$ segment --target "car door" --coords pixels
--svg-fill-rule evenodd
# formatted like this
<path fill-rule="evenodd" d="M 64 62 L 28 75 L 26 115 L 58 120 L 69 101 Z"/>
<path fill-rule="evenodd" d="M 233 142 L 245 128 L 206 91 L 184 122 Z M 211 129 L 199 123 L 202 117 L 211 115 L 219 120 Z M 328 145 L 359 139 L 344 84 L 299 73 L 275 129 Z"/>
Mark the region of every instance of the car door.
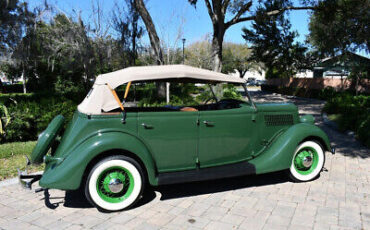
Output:
<path fill-rule="evenodd" d="M 253 145 L 255 145 L 258 139 L 258 130 L 254 120 L 256 110 L 251 106 L 247 104 L 242 104 L 240 108 L 220 110 L 202 111 L 199 112 L 199 147 L 198 154 L 200 166 L 201 168 L 221 165 L 237 162 L 249 158 L 253 153 Z"/>
<path fill-rule="evenodd" d="M 196 165 L 197 150 L 198 132 L 197 122 L 198 116 L 198 111 L 192 112 L 170 111 L 172 112 L 138 112 L 138 134 L 150 148 L 156 163 L 159 172 L 181 171 L 184 170 L 195 169 Z"/>

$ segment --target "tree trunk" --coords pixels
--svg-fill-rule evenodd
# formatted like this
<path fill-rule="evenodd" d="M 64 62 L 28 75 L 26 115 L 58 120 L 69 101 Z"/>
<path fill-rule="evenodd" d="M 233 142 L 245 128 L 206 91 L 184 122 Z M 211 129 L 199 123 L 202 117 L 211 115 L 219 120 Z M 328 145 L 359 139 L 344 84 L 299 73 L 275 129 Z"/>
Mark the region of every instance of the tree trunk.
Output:
<path fill-rule="evenodd" d="M 163 58 L 162 50 L 160 44 L 160 40 L 157 33 L 155 26 L 151 17 L 149 13 L 144 4 L 143 0 L 134 0 L 135 4 L 135 6 L 142 19 L 144 23 L 150 39 L 151 46 L 154 52 L 156 57 L 156 61 L 158 65 L 162 65 L 164 63 Z"/>
<path fill-rule="evenodd" d="M 213 67 L 213 71 L 220 72 L 221 72 L 222 68 L 222 47 L 224 36 L 225 30 L 224 25 L 220 24 L 222 23 L 217 23 L 217 24 L 212 27 L 214 27 L 214 31 L 212 41 L 212 47 L 211 45 L 212 51 Z"/>
<path fill-rule="evenodd" d="M 131 65 L 134 66 L 136 65 L 136 55 L 137 57 L 136 48 L 136 39 L 137 33 L 136 33 L 137 28 L 137 24 L 136 23 L 132 23 L 133 30 L 132 37 L 132 56 Z"/>
<path fill-rule="evenodd" d="M 23 83 L 22 82 L 23 86 L 23 93 L 25 94 L 27 93 L 26 82 L 26 71 L 25 66 L 26 65 L 22 64 L 23 69 L 22 74 L 22 79 L 23 77 L 22 81 Z"/>
<path fill-rule="evenodd" d="M 239 72 L 239 76 L 240 78 L 244 78 L 245 73 L 246 75 L 247 70 L 238 69 L 237 71 Z"/>
<path fill-rule="evenodd" d="M 222 47 L 225 30 L 224 24 L 216 22 L 213 26 L 213 35 L 211 47 L 212 51 L 213 68 L 213 71 L 217 72 L 221 72 L 222 68 Z M 218 99 L 222 97 L 222 87 L 219 83 L 213 87 L 213 90 Z"/>
<path fill-rule="evenodd" d="M 135 5 L 136 9 L 140 15 L 144 23 L 149 36 L 150 41 L 151 45 L 152 48 L 156 57 L 156 61 L 157 65 L 164 65 L 163 54 L 160 44 L 160 40 L 157 33 L 155 26 L 151 17 L 148 11 L 145 6 L 143 0 L 134 0 Z M 157 96 L 162 98 L 166 96 L 166 85 L 163 81 L 163 83 L 158 83 L 156 84 L 157 92 Z"/>

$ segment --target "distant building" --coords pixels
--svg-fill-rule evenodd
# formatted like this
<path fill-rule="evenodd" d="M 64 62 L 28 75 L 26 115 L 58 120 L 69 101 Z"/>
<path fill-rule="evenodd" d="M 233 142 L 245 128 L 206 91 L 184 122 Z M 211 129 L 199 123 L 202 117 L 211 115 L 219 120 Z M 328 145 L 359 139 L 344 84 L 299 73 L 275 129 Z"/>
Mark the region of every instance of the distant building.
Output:
<path fill-rule="evenodd" d="M 298 78 L 313 78 L 314 72 L 311 70 L 301 70 L 297 73 L 296 73 L 295 77 Z"/>
<path fill-rule="evenodd" d="M 8 84 L 12 84 L 18 82 L 23 82 L 23 75 L 19 77 L 17 77 L 13 79 L 10 79 L 5 75 L 6 74 L 0 71 L 0 79 L 2 83 Z"/>
<path fill-rule="evenodd" d="M 327 58 L 324 59 L 311 70 L 303 70 L 298 72 L 294 77 L 301 78 L 330 78 L 334 79 L 336 78 L 341 79 L 346 78 L 350 75 L 352 67 L 361 66 L 370 66 L 370 59 L 366 57 L 350 52 L 347 52 L 347 53 L 333 57 Z"/>

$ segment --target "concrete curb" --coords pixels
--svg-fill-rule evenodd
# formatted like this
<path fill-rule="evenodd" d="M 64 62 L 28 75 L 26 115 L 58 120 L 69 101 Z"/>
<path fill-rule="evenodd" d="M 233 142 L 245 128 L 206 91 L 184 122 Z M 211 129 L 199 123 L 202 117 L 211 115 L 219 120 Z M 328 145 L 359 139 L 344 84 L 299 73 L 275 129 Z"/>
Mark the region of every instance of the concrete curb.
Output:
<path fill-rule="evenodd" d="M 18 177 L 14 177 L 14 178 L 7 179 L 3 181 L 0 181 L 0 188 L 3 187 L 11 185 L 18 184 L 19 182 Z M 37 172 L 31 173 L 28 175 L 41 174 L 43 173 L 43 171 L 39 171 Z"/>
<path fill-rule="evenodd" d="M 0 181 L 0 188 L 7 186 L 12 185 L 19 183 L 18 179 L 16 176 L 15 178 L 7 179 L 3 181 Z"/>

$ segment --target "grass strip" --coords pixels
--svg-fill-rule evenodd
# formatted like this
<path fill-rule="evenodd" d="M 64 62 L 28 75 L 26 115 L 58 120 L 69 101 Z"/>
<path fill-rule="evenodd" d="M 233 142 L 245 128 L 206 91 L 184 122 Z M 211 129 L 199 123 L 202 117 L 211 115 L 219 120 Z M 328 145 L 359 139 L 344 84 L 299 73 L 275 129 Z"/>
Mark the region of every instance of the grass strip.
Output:
<path fill-rule="evenodd" d="M 26 163 L 24 155 L 30 155 L 36 143 L 35 141 L 31 141 L 27 142 L 17 142 L 2 144 L 0 146 L 0 181 L 3 180 L 15 177 L 17 176 L 17 168 L 22 169 L 20 170 L 25 170 L 26 166 Z M 44 164 L 39 165 L 31 165 L 28 169 L 28 173 L 40 171 L 44 170 Z"/>

